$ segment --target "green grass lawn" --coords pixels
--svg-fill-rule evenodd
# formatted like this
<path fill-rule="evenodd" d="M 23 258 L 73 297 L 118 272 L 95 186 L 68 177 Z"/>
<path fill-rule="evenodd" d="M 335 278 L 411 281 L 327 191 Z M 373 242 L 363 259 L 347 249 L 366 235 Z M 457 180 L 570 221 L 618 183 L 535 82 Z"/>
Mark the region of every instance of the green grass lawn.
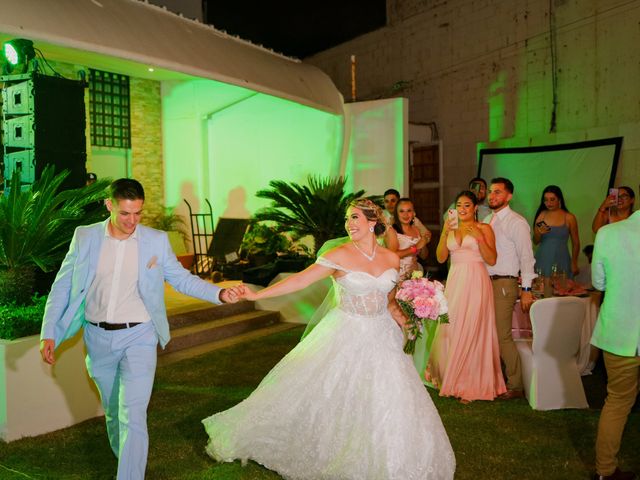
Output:
<path fill-rule="evenodd" d="M 273 365 L 297 343 L 302 329 L 294 329 L 255 341 L 218 351 L 158 369 L 154 391 L 149 410 L 150 451 L 147 472 L 147 479 L 206 479 L 229 480 L 279 479 L 278 475 L 254 463 L 242 467 L 239 462 L 231 464 L 217 464 L 203 453 L 207 438 L 199 420 L 218 411 L 231 407 L 249 394 Z M 457 457 L 457 479 L 587 479 L 593 470 L 594 445 L 599 409 L 538 412 L 531 410 L 525 400 L 475 402 L 465 406 L 452 399 L 442 399 L 430 392 L 441 415 Z M 111 479 L 115 473 L 116 462 L 109 449 L 102 417 L 58 432 L 0 445 L 0 479 Z M 640 472 L 640 413 L 636 405 L 627 425 L 620 457 L 622 467 Z M 603 397 L 604 382 L 600 373 L 585 379 L 591 404 L 600 404 Z M 307 454 L 313 446 L 300 446 Z"/>

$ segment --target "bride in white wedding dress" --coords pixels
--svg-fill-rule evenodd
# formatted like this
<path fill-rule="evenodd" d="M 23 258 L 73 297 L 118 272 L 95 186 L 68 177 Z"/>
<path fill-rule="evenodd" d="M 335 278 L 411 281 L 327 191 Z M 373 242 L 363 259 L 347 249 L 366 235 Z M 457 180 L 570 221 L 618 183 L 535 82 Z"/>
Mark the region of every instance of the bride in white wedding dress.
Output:
<path fill-rule="evenodd" d="M 253 460 L 289 479 L 356 479 L 369 480 L 452 479 L 455 471 L 455 458 L 442 422 L 412 363 L 412 358 L 403 353 L 403 336 L 400 326 L 406 320 L 393 297 L 398 276 L 399 259 L 394 253 L 378 245 L 374 236 L 384 230 L 383 212 L 369 200 L 361 199 L 350 204 L 345 226 L 352 241 L 328 252 L 307 269 L 257 293 L 241 286 L 242 296 L 248 300 L 267 298 L 297 291 L 332 274 L 338 303 L 311 333 L 276 365 L 247 399 L 230 409 L 202 420 L 210 439 L 205 451 L 217 461 Z"/>

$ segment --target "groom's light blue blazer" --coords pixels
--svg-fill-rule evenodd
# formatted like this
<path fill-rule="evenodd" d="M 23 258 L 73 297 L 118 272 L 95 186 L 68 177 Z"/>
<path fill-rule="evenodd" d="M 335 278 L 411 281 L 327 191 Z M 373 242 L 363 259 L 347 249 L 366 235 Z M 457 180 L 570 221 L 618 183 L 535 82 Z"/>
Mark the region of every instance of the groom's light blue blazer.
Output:
<path fill-rule="evenodd" d="M 84 308 L 87 292 L 95 277 L 101 248 L 109 219 L 103 222 L 87 226 L 78 227 L 75 232 L 68 252 L 57 275 L 47 300 L 41 332 L 41 339 L 54 339 L 56 346 L 75 335 L 85 322 Z M 164 348 L 170 338 L 169 328 L 164 300 L 164 280 L 168 282 L 179 292 L 214 303 L 220 303 L 219 296 L 221 289 L 193 275 L 182 266 L 171 249 L 166 232 L 139 225 L 136 228 L 138 239 L 138 287 L 141 298 L 150 316 L 156 331 L 160 345 Z"/>

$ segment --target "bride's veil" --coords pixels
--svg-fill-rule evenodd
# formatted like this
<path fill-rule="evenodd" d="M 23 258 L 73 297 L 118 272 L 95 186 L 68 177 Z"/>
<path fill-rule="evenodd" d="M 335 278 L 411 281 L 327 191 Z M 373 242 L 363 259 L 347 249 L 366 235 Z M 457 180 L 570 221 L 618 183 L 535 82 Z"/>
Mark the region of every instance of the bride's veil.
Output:
<path fill-rule="evenodd" d="M 332 309 L 337 306 L 337 298 L 335 286 L 335 281 L 332 276 L 331 281 L 331 286 L 323 301 L 314 313 L 309 321 L 301 338 L 302 341 L 318 324 L 326 315 Z M 351 239 L 347 236 L 329 240 L 323 244 L 316 254 L 318 258 L 328 251 L 346 243 Z"/>

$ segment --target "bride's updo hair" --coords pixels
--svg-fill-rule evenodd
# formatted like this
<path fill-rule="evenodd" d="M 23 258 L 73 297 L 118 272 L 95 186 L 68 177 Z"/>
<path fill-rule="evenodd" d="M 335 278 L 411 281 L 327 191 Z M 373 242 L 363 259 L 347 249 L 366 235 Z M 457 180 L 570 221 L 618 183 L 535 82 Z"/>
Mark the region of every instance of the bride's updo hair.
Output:
<path fill-rule="evenodd" d="M 374 229 L 374 234 L 377 236 L 382 235 L 386 230 L 386 221 L 381 209 L 381 208 L 372 201 L 366 198 L 359 198 L 352 201 L 348 206 L 361 210 L 367 219 L 367 220 L 376 222 Z"/>

